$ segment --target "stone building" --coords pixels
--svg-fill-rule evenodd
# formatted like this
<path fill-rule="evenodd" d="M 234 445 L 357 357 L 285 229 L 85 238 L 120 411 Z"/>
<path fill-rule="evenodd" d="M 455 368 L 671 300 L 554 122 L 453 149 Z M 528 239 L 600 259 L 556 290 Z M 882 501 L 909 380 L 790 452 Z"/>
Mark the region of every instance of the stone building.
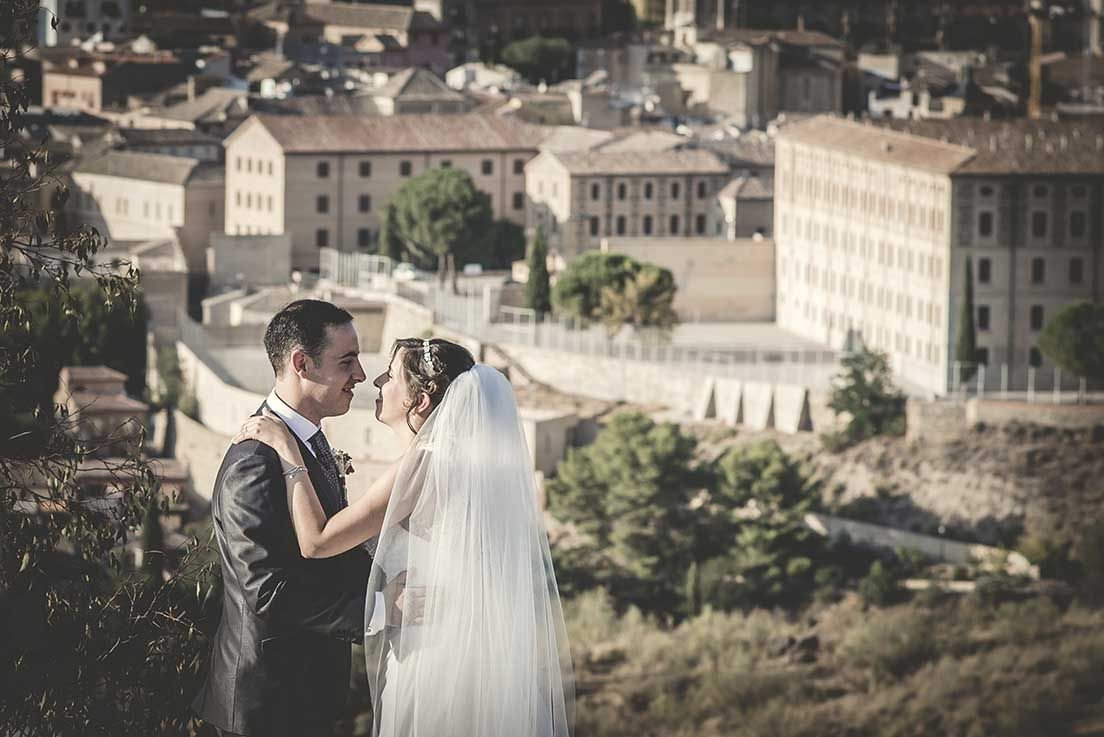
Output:
<path fill-rule="evenodd" d="M 185 80 L 195 68 L 168 52 L 136 53 L 127 52 L 113 53 L 89 52 L 79 48 L 54 47 L 39 49 L 42 66 L 42 105 L 49 107 L 68 107 L 94 112 L 125 109 L 128 96 L 160 91 Z"/>
<path fill-rule="evenodd" d="M 223 165 L 188 157 L 128 151 L 109 151 L 82 160 L 72 172 L 73 190 L 69 203 L 78 221 L 94 226 L 111 241 L 144 241 L 170 239 L 179 243 L 190 274 L 199 274 L 206 270 L 206 251 L 210 234 L 220 232 L 223 220 L 224 174 Z"/>
<path fill-rule="evenodd" d="M 547 236 L 549 245 L 567 259 L 599 246 L 603 237 L 711 236 L 717 228 L 711 221 L 715 197 L 728 181 L 729 168 L 711 153 L 699 149 L 667 149 L 659 150 L 626 150 L 544 151 L 526 167 L 526 189 L 529 201 L 528 226 L 531 231 L 542 226 Z"/>
<path fill-rule="evenodd" d="M 494 217 L 525 224 L 525 164 L 535 155 L 543 134 L 539 129 L 506 118 L 480 114 L 443 114 L 384 117 L 342 116 L 306 117 L 255 115 L 226 139 L 226 235 L 291 235 L 293 269 L 317 270 L 319 249 L 327 246 L 349 251 L 374 247 L 380 226 L 380 217 L 394 193 L 413 177 L 433 168 L 457 167 L 469 173 L 477 187 L 489 195 Z"/>
<path fill-rule="evenodd" d="M 866 344 L 888 353 L 898 376 L 908 387 L 942 396 L 955 385 L 954 350 L 958 336 L 967 262 L 972 266 L 979 362 L 988 366 L 988 387 L 1000 388 L 1004 364 L 1009 389 L 1024 388 L 1030 366 L 1045 374 L 1052 371 L 1036 345 L 1045 322 L 1071 301 L 1101 301 L 1104 276 L 1101 254 L 1104 201 L 1104 128 L 1101 124 L 1029 121 L 884 121 L 873 125 L 820 116 L 782 129 L 777 142 L 775 192 L 779 327 L 838 346 L 855 330 Z"/>

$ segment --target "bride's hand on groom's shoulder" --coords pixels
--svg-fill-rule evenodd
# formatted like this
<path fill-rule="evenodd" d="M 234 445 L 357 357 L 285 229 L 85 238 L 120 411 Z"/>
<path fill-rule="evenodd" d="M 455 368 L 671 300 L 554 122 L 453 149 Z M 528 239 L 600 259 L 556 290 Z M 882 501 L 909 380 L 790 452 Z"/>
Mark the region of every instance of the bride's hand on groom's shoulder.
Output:
<path fill-rule="evenodd" d="M 264 409 L 261 414 L 247 419 L 233 440 L 235 444 L 249 440 L 256 440 L 272 448 L 276 451 L 285 467 L 302 465 L 302 456 L 287 426 L 272 413 L 268 409 Z"/>

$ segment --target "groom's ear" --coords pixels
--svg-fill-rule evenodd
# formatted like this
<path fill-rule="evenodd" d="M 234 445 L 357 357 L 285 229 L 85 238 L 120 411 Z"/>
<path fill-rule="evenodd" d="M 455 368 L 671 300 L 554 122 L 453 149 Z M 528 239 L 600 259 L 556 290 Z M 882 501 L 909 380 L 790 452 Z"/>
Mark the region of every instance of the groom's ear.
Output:
<path fill-rule="evenodd" d="M 291 369 L 294 374 L 303 379 L 307 370 L 307 366 L 309 358 L 305 351 L 297 348 L 291 352 L 290 361 Z"/>

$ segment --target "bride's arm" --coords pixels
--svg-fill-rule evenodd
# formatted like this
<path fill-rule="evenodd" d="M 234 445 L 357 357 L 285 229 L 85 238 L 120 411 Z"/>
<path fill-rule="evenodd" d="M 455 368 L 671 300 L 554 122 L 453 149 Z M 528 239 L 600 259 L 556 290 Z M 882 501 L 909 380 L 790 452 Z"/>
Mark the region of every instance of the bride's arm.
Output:
<path fill-rule="evenodd" d="M 338 555 L 379 534 L 399 465 L 398 460 L 387 467 L 382 475 L 373 481 L 365 493 L 356 501 L 328 519 L 325 514 L 309 476 L 305 471 L 285 478 L 288 506 L 302 555 L 308 558 L 324 558 Z M 284 472 L 304 464 L 299 447 L 285 424 L 271 415 L 266 414 L 249 419 L 233 442 L 255 439 L 273 448 L 279 455 Z"/>

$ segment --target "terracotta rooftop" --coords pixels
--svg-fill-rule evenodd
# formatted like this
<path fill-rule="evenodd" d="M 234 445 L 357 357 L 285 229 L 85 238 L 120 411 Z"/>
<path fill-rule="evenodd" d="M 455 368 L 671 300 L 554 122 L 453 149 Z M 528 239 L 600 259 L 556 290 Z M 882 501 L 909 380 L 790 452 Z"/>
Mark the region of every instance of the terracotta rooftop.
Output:
<path fill-rule="evenodd" d="M 616 175 L 725 174 L 730 170 L 712 153 L 697 149 L 641 150 L 606 152 L 597 150 L 562 152 L 553 154 L 572 175 Z"/>
<path fill-rule="evenodd" d="M 537 149 L 545 134 L 542 128 L 498 116 L 483 114 L 411 114 L 389 117 L 341 116 L 303 117 L 299 116 L 259 115 L 250 120 L 265 127 L 287 153 L 300 154 L 353 151 L 358 152 L 399 152 L 480 150 L 489 151 Z M 232 134 L 228 142 L 250 126 L 248 122 Z"/>
<path fill-rule="evenodd" d="M 290 7 L 281 2 L 272 2 L 258 7 L 248 13 L 252 19 L 264 22 L 269 21 L 303 24 L 315 24 L 365 29 L 382 29 L 408 31 L 416 21 L 419 28 L 429 28 L 424 13 L 418 13 L 411 7 L 402 5 L 343 2 L 329 2 L 325 0 L 310 0 L 300 7 Z"/>
<path fill-rule="evenodd" d="M 82 160 L 75 169 L 76 173 L 101 175 L 133 179 L 143 181 L 182 185 L 201 169 L 201 162 L 197 159 L 179 156 L 132 151 L 112 150 L 97 156 L 93 156 Z M 217 172 L 211 169 L 221 169 L 221 165 L 202 167 L 202 173 L 217 176 Z"/>

